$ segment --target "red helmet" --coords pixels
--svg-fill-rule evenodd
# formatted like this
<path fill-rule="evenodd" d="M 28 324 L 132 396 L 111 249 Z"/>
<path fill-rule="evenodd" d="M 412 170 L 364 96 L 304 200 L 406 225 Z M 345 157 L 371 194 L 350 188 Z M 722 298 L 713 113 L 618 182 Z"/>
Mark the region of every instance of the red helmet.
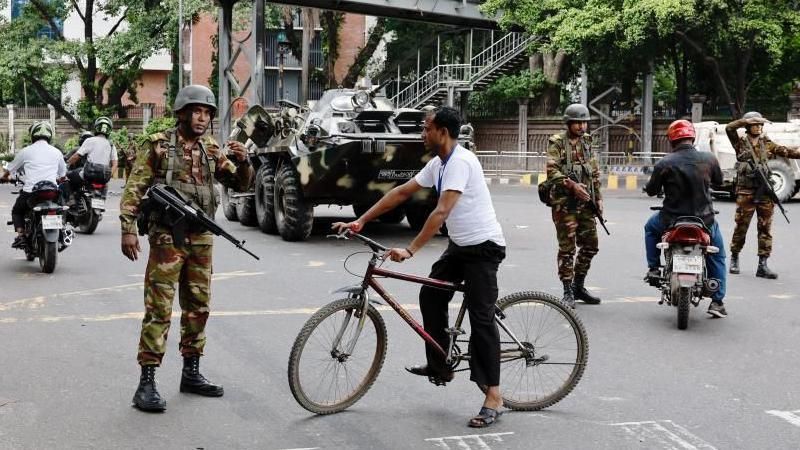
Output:
<path fill-rule="evenodd" d="M 670 142 L 673 142 L 678 140 L 690 138 L 694 139 L 696 135 L 695 130 L 691 122 L 687 120 L 676 120 L 670 124 L 667 131 L 667 135 Z"/>

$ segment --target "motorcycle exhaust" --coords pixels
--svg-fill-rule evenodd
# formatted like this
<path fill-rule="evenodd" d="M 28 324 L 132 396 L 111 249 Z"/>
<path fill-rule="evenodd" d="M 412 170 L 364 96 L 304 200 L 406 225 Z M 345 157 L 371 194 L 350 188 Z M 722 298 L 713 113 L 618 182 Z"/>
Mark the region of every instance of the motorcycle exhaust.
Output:
<path fill-rule="evenodd" d="M 58 251 L 60 252 L 64 250 L 68 247 L 72 245 L 74 237 L 74 231 L 71 229 L 66 229 L 63 231 L 63 235 L 62 242 Z"/>

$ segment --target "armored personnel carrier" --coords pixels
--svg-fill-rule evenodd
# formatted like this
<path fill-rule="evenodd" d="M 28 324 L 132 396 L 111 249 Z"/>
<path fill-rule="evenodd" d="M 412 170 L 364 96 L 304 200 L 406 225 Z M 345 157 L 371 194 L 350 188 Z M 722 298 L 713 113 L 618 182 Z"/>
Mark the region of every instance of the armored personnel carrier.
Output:
<path fill-rule="evenodd" d="M 336 89 L 327 91 L 307 108 L 288 101 L 280 101 L 280 112 L 270 113 L 259 106 L 253 106 L 244 117 L 237 122 L 231 137 L 247 144 L 254 151 L 250 159 L 257 170 L 251 192 L 223 192 L 222 199 L 224 214 L 230 220 L 239 220 L 243 225 L 257 226 L 267 234 L 279 234 L 286 241 L 304 240 L 310 235 L 313 223 L 313 208 L 317 205 L 351 205 L 357 215 L 362 214 L 388 191 L 412 178 L 433 156 L 425 150 L 421 137 L 425 112 L 415 109 L 395 109 L 390 100 L 380 93 L 383 85 L 372 89 Z M 388 223 L 400 223 L 405 217 L 412 229 L 420 230 L 437 201 L 434 190 L 424 189 L 400 207 L 381 216 L 378 220 Z M 465 126 L 463 131 L 468 133 L 471 127 Z"/>

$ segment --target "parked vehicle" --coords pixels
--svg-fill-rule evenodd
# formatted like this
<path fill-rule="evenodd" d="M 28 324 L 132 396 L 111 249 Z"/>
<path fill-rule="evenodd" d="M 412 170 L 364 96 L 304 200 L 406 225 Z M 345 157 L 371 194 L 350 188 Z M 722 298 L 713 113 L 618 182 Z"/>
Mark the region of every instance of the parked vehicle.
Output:
<path fill-rule="evenodd" d="M 719 252 L 719 248 L 711 245 L 711 234 L 700 217 L 684 216 L 676 219 L 664 234 L 662 240 L 657 247 L 663 251 L 665 263 L 662 267 L 660 277 L 645 280 L 662 292 L 659 304 L 673 305 L 677 310 L 677 328 L 687 329 L 690 305 L 698 306 L 703 297 L 709 297 L 720 288 L 719 280 L 708 278 L 705 255 Z M 654 206 L 652 210 L 659 210 L 661 206 Z"/>
<path fill-rule="evenodd" d="M 421 135 L 425 112 L 415 109 L 396 109 L 378 87 L 370 89 L 338 89 L 326 91 L 319 101 L 313 102 L 306 108 L 288 101 L 280 101 L 280 112 L 269 113 L 256 104 L 234 127 L 231 137 L 247 144 L 254 150 L 250 160 L 257 171 L 251 191 L 242 193 L 222 191 L 223 212 L 228 220 L 239 220 L 243 225 L 258 226 L 264 233 L 281 235 L 287 241 L 304 240 L 310 235 L 313 223 L 313 207 L 319 205 L 351 205 L 357 215 L 362 214 L 388 191 L 412 178 L 434 156 L 424 148 Z M 400 223 L 405 217 L 412 229 L 420 230 L 436 204 L 437 198 L 433 190 L 425 188 L 398 208 L 383 215 L 378 220 L 387 223 Z M 463 132 L 468 133 L 472 128 L 466 125 Z"/>
<path fill-rule="evenodd" d="M 23 248 L 27 261 L 32 261 L 38 257 L 41 271 L 45 273 L 52 273 L 55 269 L 57 261 L 57 255 L 72 244 L 73 232 L 64 222 L 64 213 L 67 207 L 61 205 L 57 202 L 60 192 L 57 185 L 50 181 L 41 181 L 34 185 L 29 203 L 30 208 L 25 218 L 24 235 L 25 239 Z M 14 225 L 10 220 L 7 225 Z"/>
<path fill-rule="evenodd" d="M 723 186 L 717 187 L 715 193 L 724 192 L 729 196 L 734 197 L 736 172 L 734 166 L 736 162 L 736 154 L 725 132 L 725 124 L 709 121 L 694 124 L 697 134 L 695 145 L 699 150 L 712 152 L 717 158 L 723 172 L 724 181 Z M 782 203 L 795 196 L 800 190 L 800 160 L 783 158 L 779 157 L 768 161 L 771 174 L 770 180 L 779 199 Z M 778 144 L 793 147 L 800 146 L 800 120 L 793 120 L 789 122 L 773 122 L 764 124 L 764 134 Z"/>

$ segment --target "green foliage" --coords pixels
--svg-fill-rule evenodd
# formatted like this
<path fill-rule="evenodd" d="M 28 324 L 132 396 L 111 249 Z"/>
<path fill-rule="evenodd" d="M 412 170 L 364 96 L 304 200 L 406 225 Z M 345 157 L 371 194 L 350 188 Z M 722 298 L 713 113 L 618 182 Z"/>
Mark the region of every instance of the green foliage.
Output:
<path fill-rule="evenodd" d="M 121 108 L 121 99 L 125 93 L 136 99 L 135 82 L 140 75 L 143 62 L 160 49 L 168 47 L 169 38 L 177 34 L 177 0 L 111 0 L 100 2 L 89 0 L 29 0 L 16 20 L 0 26 L 0 98 L 11 98 L 20 104 L 19 80 L 26 80 L 30 99 L 50 103 L 78 129 L 82 125 L 72 112 L 77 113 L 84 126 L 92 122 L 98 115 L 109 114 Z M 84 42 L 67 39 L 57 30 L 53 39 L 40 36 L 42 28 L 48 24 L 63 23 L 68 19 L 83 25 L 84 30 L 81 34 L 94 36 L 91 41 Z M 77 71 L 83 94 L 82 99 L 68 99 L 62 104 L 60 90 L 75 70 Z M 200 0 L 182 0 L 186 19 L 195 20 L 200 10 L 213 10 L 213 3 Z M 93 25 L 105 19 L 112 25 L 113 32 L 107 35 L 98 33 Z M 85 16 L 89 5 L 93 21 L 87 22 L 77 16 Z"/>
<path fill-rule="evenodd" d="M 512 101 L 518 99 L 535 97 L 541 94 L 547 84 L 544 76 L 541 72 L 531 73 L 528 69 L 516 75 L 504 75 L 499 78 L 487 88 L 486 93 L 487 98 L 496 102 L 501 102 Z"/>
<path fill-rule="evenodd" d="M 563 50 L 569 54 L 573 62 L 573 70 L 583 64 L 587 65 L 594 88 L 600 91 L 615 83 L 632 85 L 652 65 L 663 86 L 674 84 L 688 96 L 688 91 L 702 91 L 722 104 L 733 103 L 738 111 L 745 107 L 750 89 L 772 92 L 780 89 L 797 76 L 797 69 L 785 66 L 786 61 L 798 61 L 800 52 L 800 10 L 797 0 L 487 0 L 482 7 L 490 13 L 504 12 L 502 22 L 504 26 L 518 25 L 529 33 L 544 37 L 535 44 L 534 50 Z M 684 80 L 677 78 L 676 73 L 684 74 Z"/>
<path fill-rule="evenodd" d="M 172 117 L 164 117 L 151 120 L 146 127 L 142 134 L 139 135 L 134 138 L 137 146 L 143 145 L 147 140 L 150 135 L 165 131 L 165 130 L 175 127 L 177 121 Z"/>

